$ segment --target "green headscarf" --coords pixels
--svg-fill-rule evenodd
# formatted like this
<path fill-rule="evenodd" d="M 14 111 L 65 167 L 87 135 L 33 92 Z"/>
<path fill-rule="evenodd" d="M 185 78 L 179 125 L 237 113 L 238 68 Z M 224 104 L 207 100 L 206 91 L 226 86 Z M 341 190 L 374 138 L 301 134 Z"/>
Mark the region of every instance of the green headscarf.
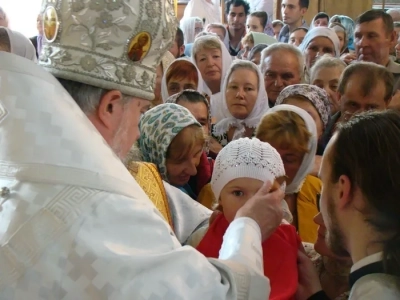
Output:
<path fill-rule="evenodd" d="M 174 138 L 178 135 L 180 131 L 189 126 L 194 124 L 200 127 L 202 126 L 185 107 L 171 103 L 166 103 L 157 106 L 145 113 L 140 122 L 139 125 L 141 135 L 138 144 L 144 161 L 154 163 L 157 167 L 163 179 L 168 182 L 166 163 L 166 157 L 169 146 Z"/>

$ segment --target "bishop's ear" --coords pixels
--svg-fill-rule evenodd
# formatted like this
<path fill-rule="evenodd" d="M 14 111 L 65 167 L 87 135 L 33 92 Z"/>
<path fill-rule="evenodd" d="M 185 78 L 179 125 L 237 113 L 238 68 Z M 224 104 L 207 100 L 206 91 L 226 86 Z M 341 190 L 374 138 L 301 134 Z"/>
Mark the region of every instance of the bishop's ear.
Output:
<path fill-rule="evenodd" d="M 97 112 L 97 117 L 103 124 L 106 128 L 113 131 L 119 128 L 120 123 L 122 119 L 123 109 L 123 96 L 120 91 L 116 90 L 111 90 L 102 95 Z"/>

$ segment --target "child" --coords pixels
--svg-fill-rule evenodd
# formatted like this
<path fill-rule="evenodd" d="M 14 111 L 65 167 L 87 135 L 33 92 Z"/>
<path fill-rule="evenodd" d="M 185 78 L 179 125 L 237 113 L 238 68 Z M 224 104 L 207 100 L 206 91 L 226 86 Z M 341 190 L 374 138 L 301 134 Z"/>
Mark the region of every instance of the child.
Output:
<path fill-rule="evenodd" d="M 284 188 L 285 169 L 279 154 L 272 146 L 257 139 L 242 138 L 231 142 L 221 150 L 216 159 L 211 182 L 212 189 L 219 204 L 218 209 L 223 212 L 216 217 L 196 249 L 207 257 L 218 258 L 224 235 L 230 223 L 235 217 L 237 211 L 260 189 L 264 182 L 269 181 L 273 182 L 273 189 Z M 294 299 L 298 283 L 297 258 L 298 248 L 301 242 L 294 227 L 290 225 L 282 224 L 277 229 L 262 245 L 263 251 L 264 274 L 270 279 L 271 291 L 270 299 L 277 300 L 285 300 Z"/>

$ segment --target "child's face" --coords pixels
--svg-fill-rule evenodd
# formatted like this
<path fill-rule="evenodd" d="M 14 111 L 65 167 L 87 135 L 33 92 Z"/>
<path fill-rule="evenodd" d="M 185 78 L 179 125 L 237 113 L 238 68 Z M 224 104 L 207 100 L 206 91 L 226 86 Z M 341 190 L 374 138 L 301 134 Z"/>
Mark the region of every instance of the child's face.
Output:
<path fill-rule="evenodd" d="M 251 197 L 255 195 L 262 186 L 263 185 L 263 181 L 251 178 L 238 178 L 231 181 L 225 185 L 221 192 L 219 202 L 223 209 L 223 212 L 225 217 L 229 223 L 233 221 L 237 212 Z"/>

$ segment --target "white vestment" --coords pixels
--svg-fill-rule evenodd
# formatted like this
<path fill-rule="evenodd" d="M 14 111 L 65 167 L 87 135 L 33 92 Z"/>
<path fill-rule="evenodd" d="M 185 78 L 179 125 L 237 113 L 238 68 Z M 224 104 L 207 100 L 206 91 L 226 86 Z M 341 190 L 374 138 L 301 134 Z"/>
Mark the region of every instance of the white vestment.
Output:
<path fill-rule="evenodd" d="M 42 299 L 85 300 L 90 299 L 136 299 L 269 299 L 269 280 L 263 276 L 261 237 L 258 225 L 252 219 L 240 218 L 232 222 L 225 235 L 219 259 L 208 259 L 189 246 L 182 247 L 169 226 L 149 199 L 87 118 L 54 77 L 33 62 L 9 53 L 0 52 L 0 190 L 0 300 L 25 299 L 33 300 Z"/>

